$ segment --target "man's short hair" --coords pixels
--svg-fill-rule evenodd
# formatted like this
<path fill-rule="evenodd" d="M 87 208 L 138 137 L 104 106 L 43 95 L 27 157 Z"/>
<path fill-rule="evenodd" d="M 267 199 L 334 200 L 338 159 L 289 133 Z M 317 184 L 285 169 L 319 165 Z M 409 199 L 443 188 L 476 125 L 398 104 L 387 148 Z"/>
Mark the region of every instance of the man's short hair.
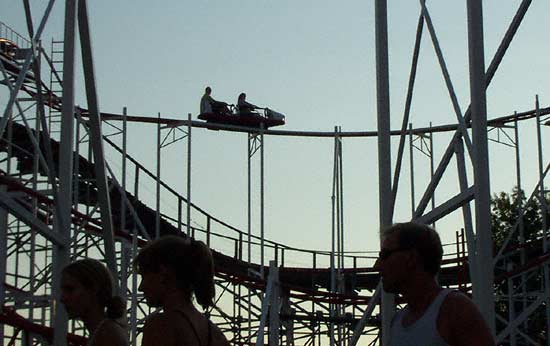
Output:
<path fill-rule="evenodd" d="M 435 276 L 438 272 L 441 266 L 443 251 L 441 241 L 437 232 L 429 226 L 422 224 L 411 222 L 405 223 L 397 223 L 381 231 L 384 238 L 394 234 L 397 235 L 398 244 L 400 249 L 415 249 L 420 257 L 422 266 L 426 272 Z"/>

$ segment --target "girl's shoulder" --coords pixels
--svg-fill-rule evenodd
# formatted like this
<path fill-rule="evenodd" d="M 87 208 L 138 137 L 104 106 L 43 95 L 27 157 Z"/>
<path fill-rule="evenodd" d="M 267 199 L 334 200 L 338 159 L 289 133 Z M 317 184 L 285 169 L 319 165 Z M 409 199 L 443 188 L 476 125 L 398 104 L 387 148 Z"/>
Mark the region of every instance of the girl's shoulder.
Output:
<path fill-rule="evenodd" d="M 111 319 L 106 319 L 98 328 L 95 333 L 93 338 L 93 342 L 92 346 L 105 346 L 109 345 L 116 346 L 128 346 L 127 331 L 125 327 L 124 327 L 116 321 Z"/>
<path fill-rule="evenodd" d="M 146 320 L 143 329 L 143 335 L 142 344 L 143 346 L 162 345 L 175 345 L 174 324 L 169 315 L 163 312 L 161 313 L 155 313 L 150 315 Z"/>
<path fill-rule="evenodd" d="M 209 321 L 211 330 L 211 338 L 212 336 L 211 342 L 211 346 L 230 346 L 229 342 L 223 333 L 217 326 L 216 324 L 211 321 Z"/>

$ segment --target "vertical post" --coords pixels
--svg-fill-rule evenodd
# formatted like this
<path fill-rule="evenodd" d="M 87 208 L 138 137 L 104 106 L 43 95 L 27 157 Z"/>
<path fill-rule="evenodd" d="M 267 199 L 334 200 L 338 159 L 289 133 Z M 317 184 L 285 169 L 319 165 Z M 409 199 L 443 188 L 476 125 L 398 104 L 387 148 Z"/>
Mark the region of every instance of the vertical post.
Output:
<path fill-rule="evenodd" d="M 429 136 L 429 143 L 430 157 L 429 155 L 430 161 L 430 178 L 433 179 L 434 175 L 434 160 L 433 139 L 433 132 L 430 131 Z M 435 190 L 432 195 L 431 202 L 432 210 L 435 209 Z M 432 122 L 430 122 L 429 126 L 431 131 L 432 127 Z M 436 228 L 435 227 L 435 220 L 432 224 L 432 227 Z"/>
<path fill-rule="evenodd" d="M 37 96 L 35 127 L 38 143 L 38 147 L 33 147 L 33 170 L 32 187 L 35 192 L 38 187 L 39 153 L 40 140 L 45 141 L 47 130 L 46 128 L 41 129 L 41 121 L 46 126 L 43 92 L 41 84 L 41 74 L 42 46 L 41 41 L 37 41 L 37 52 L 35 52 L 34 62 L 32 68 L 33 72 L 35 76 Z M 36 250 L 36 230 L 32 226 L 30 229 L 30 254 L 29 269 L 30 285 L 29 290 L 34 293 L 37 287 L 36 272 L 36 268 L 35 264 L 37 255 Z M 34 36 L 33 31 L 32 16 L 29 2 L 24 0 L 25 6 L 25 10 L 29 32 L 29 36 Z M 39 310 L 32 303 L 27 314 L 30 320 L 35 320 L 36 314 L 40 314 Z M 47 150 L 46 155 L 46 159 L 49 171 L 52 172 L 53 161 L 51 158 L 51 150 Z M 32 211 L 34 216 L 37 217 L 38 203 L 36 198 L 32 198 Z M 3 335 L 0 335 L 0 340 L 3 340 Z M 49 174 L 51 178 L 55 175 Z M 49 144 L 44 147 L 48 148 Z M 31 49 L 33 45 L 31 41 Z"/>
<path fill-rule="evenodd" d="M 35 279 L 36 275 L 36 260 L 37 255 L 36 248 L 36 231 L 33 226 L 30 229 L 30 256 L 29 267 L 30 287 L 30 292 L 35 292 L 36 288 L 37 280 Z M 33 167 L 32 188 L 34 192 L 38 190 L 39 160 L 39 147 L 33 147 Z M 45 121 L 44 116 L 45 114 L 43 106 L 38 106 L 36 112 L 35 128 L 37 134 L 47 129 L 41 129 L 41 121 Z M 32 212 L 34 217 L 37 217 L 38 205 L 37 198 L 32 198 Z M 28 315 L 30 320 L 35 320 L 35 314 L 39 311 L 33 306 L 29 307 Z M 36 61 L 38 65 L 35 69 L 39 70 L 40 68 L 41 56 L 40 54 Z M 0 298 L 0 306 L 4 303 Z M 3 340 L 3 336 L 0 334 L 0 340 Z M 1 274 L 0 276 L 0 280 L 2 280 Z M 3 246 L 0 242 L 0 247 Z M 0 258 L 2 255 L 0 252 Z M 0 291 L 2 288 L 0 285 Z M 76 136 L 77 140 L 78 136 Z"/>
<path fill-rule="evenodd" d="M 187 160 L 187 235 L 190 236 L 191 226 L 190 227 L 191 220 L 191 152 L 192 154 L 191 147 L 191 133 L 192 129 L 191 122 L 191 113 L 188 113 L 188 119 L 187 140 L 188 138 L 187 147 L 188 151 Z"/>
<path fill-rule="evenodd" d="M 339 215 L 340 225 L 340 242 L 341 246 L 340 250 L 341 256 L 341 269 L 345 268 L 345 259 L 344 255 L 345 251 L 345 240 L 344 233 L 345 235 L 344 218 L 344 199 L 343 164 L 343 145 L 341 136 L 339 136 L 338 141 L 338 150 L 339 184 L 340 187 L 339 192 L 339 201 L 340 211 Z M 339 127 L 339 133 L 341 133 L 341 127 Z"/>
<path fill-rule="evenodd" d="M 74 117 L 74 88 L 75 78 L 74 73 L 75 51 L 76 15 L 77 0 L 66 0 L 65 7 L 64 49 L 63 58 L 63 81 L 62 118 L 60 140 L 59 169 L 59 182 L 58 205 L 61 210 L 55 214 L 54 229 L 66 239 L 66 246 L 53 246 L 53 255 L 52 291 L 55 302 L 53 309 L 54 319 L 54 332 L 53 345 L 66 346 L 67 322 L 68 317 L 65 310 L 60 308 L 60 292 L 61 272 L 63 268 L 69 261 L 69 248 L 71 204 L 72 191 L 73 145 Z"/>
<path fill-rule="evenodd" d="M 178 217 L 177 221 L 178 227 L 178 233 L 181 233 L 182 231 L 182 210 L 183 206 L 182 205 L 183 201 L 182 203 L 183 198 L 182 197 L 178 197 Z"/>
<path fill-rule="evenodd" d="M 340 286 L 339 287 L 340 277 L 340 273 L 342 266 L 341 240 L 341 225 L 340 220 L 341 206 L 340 202 L 341 188 L 340 181 L 339 152 L 340 140 L 341 139 L 337 138 L 336 147 L 336 163 L 335 161 L 336 169 L 335 181 L 336 191 L 336 248 L 337 248 L 336 253 L 337 257 L 336 268 L 336 292 L 339 292 Z"/>
<path fill-rule="evenodd" d="M 514 112 L 515 117 L 514 122 L 515 155 L 516 161 L 516 187 L 518 192 L 517 205 L 517 211 L 522 210 L 523 206 L 523 193 L 521 177 L 520 150 L 519 128 L 518 125 L 517 112 Z M 523 246 L 525 243 L 525 231 L 523 213 L 519 213 L 518 226 L 520 246 L 520 264 L 525 266 L 526 260 L 525 248 Z M 526 283 L 527 277 L 525 273 L 522 273 L 520 277 L 521 281 L 522 301 L 522 309 L 525 310 L 527 306 L 527 287 Z M 527 324 L 524 325 L 526 328 Z"/>
<path fill-rule="evenodd" d="M 160 188 L 161 166 L 161 136 L 160 111 L 157 116 L 157 143 L 156 158 L 157 162 L 156 169 L 156 201 L 155 234 L 155 239 L 158 239 L 160 236 L 160 196 L 161 192 Z"/>
<path fill-rule="evenodd" d="M 471 279 L 472 282 L 478 282 L 478 258 L 476 254 L 476 242 L 472 222 L 470 203 L 465 203 L 462 208 L 468 252 L 468 266 Z M 455 153 L 457 161 L 457 166 L 460 189 L 462 193 L 467 190 L 469 186 L 468 185 L 465 160 L 464 155 L 464 149 L 462 139 L 458 139 L 455 143 Z"/>
<path fill-rule="evenodd" d="M 414 215 L 416 209 L 415 204 L 415 197 L 414 174 L 414 160 L 413 133 L 412 129 L 413 131 L 412 123 L 409 123 L 409 156 L 410 168 L 409 166 L 410 172 L 410 184 L 411 206 L 411 219 Z"/>
<path fill-rule="evenodd" d="M 543 250 L 545 254 L 548 250 L 548 222 L 547 218 L 548 210 L 548 206 L 546 200 L 546 191 L 544 183 L 543 155 L 540 112 L 539 99 L 538 95 L 536 95 L 536 109 L 537 131 L 538 164 L 540 185 L 539 183 L 539 200 L 542 218 L 543 242 Z M 550 276 L 548 263 L 544 263 L 543 266 L 544 284 L 543 285 L 545 301 L 546 331 L 546 335 L 549 335 L 550 331 L 550 286 Z M 550 346 L 550 338 L 546 338 L 546 345 Z"/>
<path fill-rule="evenodd" d="M 3 309 L 5 301 L 5 294 L 6 290 L 5 285 L 6 280 L 7 264 L 7 252 L 8 244 L 7 240 L 8 228 L 8 214 L 6 209 L 0 207 L 0 313 L 3 312 Z M 0 324 L 0 340 L 4 340 L 4 324 Z M 10 150 L 11 146 L 8 141 L 8 168 L 9 166 L 9 162 L 11 158 Z M 0 192 L 7 192 L 7 185 L 0 185 Z M 11 119 L 12 115 L 10 110 L 7 116 Z M 9 169 L 5 170 L 9 174 L 11 173 Z"/>
<path fill-rule="evenodd" d="M 132 287 L 131 304 L 130 333 L 130 337 L 131 345 L 137 346 L 137 313 L 138 309 L 137 290 L 138 292 L 137 274 L 135 270 L 132 273 Z M 137 255 L 137 230 L 134 226 L 132 233 L 132 252 Z"/>
<path fill-rule="evenodd" d="M 207 217 L 206 236 L 206 243 L 208 247 L 210 247 L 211 229 L 211 218 L 209 214 Z M 239 252 L 240 254 L 242 252 L 241 247 L 242 249 L 242 245 L 240 241 L 239 243 Z M 239 255 L 239 260 L 241 257 L 241 255 Z M 241 233 L 239 233 L 239 236 L 241 236 Z"/>
<path fill-rule="evenodd" d="M 131 247 L 125 239 L 121 244 L 122 257 L 121 280 L 121 297 L 126 300 L 127 299 L 128 285 L 128 269 L 130 265 L 132 254 Z M 123 112 L 122 143 L 122 178 L 121 183 L 122 193 L 126 194 L 126 180 L 127 158 L 127 108 L 123 106 Z M 120 222 L 119 229 L 123 232 L 126 228 L 126 211 L 125 196 L 121 196 L 120 203 Z"/>
<path fill-rule="evenodd" d="M 339 185 L 338 194 L 338 216 L 337 214 L 340 233 L 339 240 L 339 245 L 340 263 L 338 271 L 338 292 L 343 293 L 345 289 L 345 283 L 342 271 L 345 266 L 344 247 L 344 223 L 343 184 L 343 170 L 342 147 L 342 138 L 339 134 L 338 139 L 338 187 Z M 338 339 L 340 344 L 345 341 L 344 333 L 341 324 L 338 324 L 337 331 Z M 337 317 L 343 316 L 343 308 L 341 304 L 336 304 Z M 338 129 L 338 133 L 341 134 L 341 128 L 339 125 Z"/>
<path fill-rule="evenodd" d="M 474 160 L 473 164 L 475 191 L 475 204 L 477 247 L 479 270 L 478 282 L 473 284 L 473 297 L 494 336 L 495 333 L 495 318 L 493 288 L 492 241 L 490 213 L 490 200 L 489 159 L 487 133 L 486 101 L 483 26 L 482 5 L 481 1 L 467 0 L 468 24 L 469 61 L 470 73 L 470 90 Z"/>
<path fill-rule="evenodd" d="M 126 176 L 127 168 L 127 108 L 123 106 L 123 116 L 124 116 L 123 120 L 122 137 L 122 178 L 121 185 L 123 193 L 126 193 L 126 186 L 127 180 Z M 125 197 L 121 198 L 121 202 L 120 209 L 121 207 L 121 212 L 120 219 L 121 217 L 120 226 L 121 230 L 125 230 L 126 226 L 126 210 Z"/>
<path fill-rule="evenodd" d="M 331 244 L 330 262 L 331 276 L 331 283 L 330 290 L 333 294 L 336 290 L 336 265 L 335 261 L 336 245 L 336 188 L 337 182 L 338 150 L 338 127 L 335 125 L 334 142 L 334 152 L 333 175 L 333 181 L 331 201 L 332 207 Z M 334 335 L 334 324 L 332 320 L 335 315 L 335 307 L 332 301 L 329 305 L 329 314 L 331 319 L 329 323 L 329 330 L 330 346 L 334 346 L 335 342 Z"/>
<path fill-rule="evenodd" d="M 247 242 L 248 260 L 249 268 L 251 263 L 251 145 L 252 135 L 251 133 L 247 133 L 248 144 L 247 155 L 248 168 L 247 173 L 247 201 L 248 205 L 247 214 L 248 218 L 247 229 L 248 237 Z"/>
<path fill-rule="evenodd" d="M 264 125 L 262 122 L 261 127 L 261 131 L 260 140 L 261 144 L 260 153 L 260 196 L 260 229 L 261 241 L 260 239 L 261 245 L 261 273 L 262 279 L 264 276 L 264 270 L 265 262 L 264 264 L 265 248 L 264 250 L 265 243 L 264 216 L 264 154 Z"/>
<path fill-rule="evenodd" d="M 272 290 L 270 298 L 269 321 L 269 336 L 268 340 L 270 346 L 279 346 L 279 334 L 280 324 L 279 313 L 280 303 L 279 280 L 278 265 L 276 261 L 270 261 L 269 275 L 273 277 L 273 283 Z"/>
<path fill-rule="evenodd" d="M 251 221 L 252 216 L 251 205 L 251 141 L 253 138 L 251 133 L 247 133 L 247 160 L 248 164 L 247 169 L 247 213 L 248 218 L 247 229 L 247 255 L 248 265 L 251 269 L 251 232 L 252 228 Z M 248 323 L 248 330 L 251 331 L 252 325 L 252 306 L 251 302 L 252 298 L 252 292 L 250 288 L 247 289 L 248 305 L 247 311 Z M 248 338 L 251 339 L 251 333 L 249 332 Z"/>
<path fill-rule="evenodd" d="M 387 0 L 375 0 L 376 68 L 377 108 L 378 141 L 379 193 L 380 208 L 379 217 L 380 227 L 382 228 L 390 226 L 392 222 L 391 201 L 391 155 L 390 130 L 389 75 L 388 57 L 387 22 Z M 382 334 L 381 338 L 383 346 L 387 346 L 389 341 L 388 337 L 388 333 L 395 310 L 394 297 L 384 292 L 382 295 L 382 306 L 381 310 L 382 316 Z"/>
<path fill-rule="evenodd" d="M 134 195 L 137 200 L 139 197 L 139 173 L 140 171 L 139 166 L 136 165 L 135 167 L 134 184 Z"/>

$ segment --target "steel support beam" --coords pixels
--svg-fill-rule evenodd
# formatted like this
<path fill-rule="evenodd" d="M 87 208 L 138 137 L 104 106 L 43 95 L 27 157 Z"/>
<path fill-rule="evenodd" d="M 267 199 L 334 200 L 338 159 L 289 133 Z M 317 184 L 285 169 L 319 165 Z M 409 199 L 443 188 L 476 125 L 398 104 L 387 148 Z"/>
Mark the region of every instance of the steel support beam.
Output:
<path fill-rule="evenodd" d="M 524 0 L 519 7 L 496 52 L 487 70 L 484 81 L 484 88 L 487 89 L 500 64 L 526 13 L 530 5 L 532 0 Z M 460 135 L 461 131 L 457 130 L 443 155 L 431 181 L 426 189 L 422 198 L 418 205 L 414 214 L 414 218 L 422 215 L 432 195 L 440 181 L 451 158 L 454 152 L 454 146 Z M 471 119 L 471 107 L 465 112 L 464 119 L 465 123 L 469 123 Z"/>
<path fill-rule="evenodd" d="M 414 220 L 416 222 L 425 224 L 429 224 L 433 223 L 454 211 L 474 199 L 474 189 L 475 188 L 471 187 L 466 190 L 451 198 L 439 206 L 427 213 Z"/>
<path fill-rule="evenodd" d="M 392 200 L 391 177 L 391 154 L 390 131 L 390 106 L 389 83 L 388 42 L 387 19 L 387 0 L 375 0 L 375 30 L 376 52 L 376 74 L 377 108 L 378 146 L 378 153 L 379 215 L 380 228 L 384 228 L 392 225 Z M 382 306 L 381 310 L 382 316 L 382 345 L 385 346 L 389 343 L 388 333 L 393 316 L 395 312 L 394 296 L 384 292 L 382 295 Z"/>
<path fill-rule="evenodd" d="M 56 246 L 66 246 L 66 239 L 61 235 L 53 231 L 43 222 L 36 218 L 36 216 L 18 203 L 6 192 L 0 192 L 0 207 L 6 210 L 18 218 L 22 222 L 34 229 L 43 236 L 50 241 Z"/>
<path fill-rule="evenodd" d="M 470 203 L 465 203 L 462 207 L 463 218 L 464 222 L 464 227 L 466 235 L 466 240 L 468 252 L 468 264 L 470 275 L 472 281 L 477 281 L 477 269 L 478 269 L 475 243 L 476 243 L 471 210 Z M 456 159 L 457 163 L 457 170 L 461 192 L 468 190 L 468 182 L 466 168 L 466 161 L 464 157 L 464 150 L 462 141 L 458 140 L 455 146 Z"/>
<path fill-rule="evenodd" d="M 50 14 L 55 1 L 56 0 L 50 0 L 47 5 L 42 19 L 40 23 L 36 33 L 32 39 L 31 48 L 28 52 L 17 79 L 6 106 L 2 119 L 0 119 L 0 137 L 2 137 L 4 131 L 8 120 L 9 120 L 9 114 L 16 100 L 17 95 L 23 84 L 27 76 L 26 75 L 29 70 L 34 59 L 34 53 L 33 51 L 36 47 L 40 39 L 42 33 Z"/>
<path fill-rule="evenodd" d="M 76 11 L 78 0 L 65 0 L 65 27 L 64 34 L 63 75 L 62 118 L 60 140 L 59 169 L 59 189 L 57 205 L 61 210 L 55 214 L 54 228 L 59 235 L 65 239 L 66 246 L 54 247 L 53 259 L 52 292 L 56 302 L 53 312 L 54 316 L 54 333 L 53 344 L 61 346 L 66 346 L 67 323 L 68 317 L 65 309 L 61 308 L 60 293 L 61 274 L 62 270 L 69 262 L 69 246 L 72 190 L 74 120 L 74 105 L 75 77 L 74 73 L 76 33 Z"/>
<path fill-rule="evenodd" d="M 400 175 L 401 171 L 402 161 L 405 145 L 407 127 L 409 123 L 411 105 L 418 62 L 421 41 L 424 21 L 424 18 L 421 14 L 418 21 L 414 48 L 413 53 L 413 58 L 409 77 L 405 107 L 402 123 L 400 138 L 395 169 L 393 178 L 392 191 L 392 219 L 397 195 Z M 410 132 L 409 137 L 413 135 Z"/>
<path fill-rule="evenodd" d="M 490 191 L 488 142 L 487 137 L 486 86 L 485 72 L 483 26 L 482 3 L 478 0 L 467 0 L 470 85 L 470 89 L 472 128 L 473 161 L 475 196 L 476 241 L 479 273 L 478 282 L 473 282 L 473 297 L 494 336 L 495 333 L 495 306 L 494 302 L 493 281 L 494 276 L 492 262 L 492 237 L 490 204 L 491 200 Z"/>
<path fill-rule="evenodd" d="M 114 241 L 114 232 L 111 214 L 111 209 L 104 154 L 98 97 L 96 89 L 95 73 L 93 61 L 91 40 L 86 0 L 79 0 L 78 7 L 78 17 L 82 57 L 89 114 L 90 140 L 93 150 L 94 166 L 102 224 L 106 263 L 114 278 L 118 277 L 118 272 L 116 263 Z M 118 291 L 118 281 L 115 280 L 115 291 Z"/>
<path fill-rule="evenodd" d="M 187 213 L 187 235 L 190 236 L 191 234 L 191 188 L 191 162 L 192 164 L 191 157 L 192 153 L 191 146 L 192 142 L 191 141 L 191 133 L 192 129 L 191 125 L 191 113 L 188 113 L 188 117 L 187 138 L 187 151 L 188 149 L 187 158 L 187 201 L 186 205 Z"/>

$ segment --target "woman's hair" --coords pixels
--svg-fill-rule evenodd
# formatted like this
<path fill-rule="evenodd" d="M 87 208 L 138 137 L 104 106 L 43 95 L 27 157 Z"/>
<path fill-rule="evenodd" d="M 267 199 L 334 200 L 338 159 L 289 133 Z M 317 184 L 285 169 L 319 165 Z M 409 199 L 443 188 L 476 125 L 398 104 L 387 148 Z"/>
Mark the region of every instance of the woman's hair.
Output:
<path fill-rule="evenodd" d="M 196 301 L 205 309 L 209 306 L 213 306 L 213 300 L 215 295 L 214 272 L 214 265 L 212 255 L 208 247 L 201 241 L 171 235 L 167 235 L 152 242 L 142 249 L 138 254 L 134 260 L 134 267 L 139 273 L 158 272 L 162 266 L 171 271 L 175 274 L 176 286 L 188 295 L 188 300 L 194 294 Z"/>
<path fill-rule="evenodd" d="M 246 98 L 246 94 L 245 93 L 241 93 L 238 97 L 239 102 L 240 100 L 244 100 Z"/>
<path fill-rule="evenodd" d="M 124 314 L 126 308 L 124 300 L 118 296 L 113 296 L 113 279 L 107 268 L 100 262 L 94 259 L 86 258 L 87 259 L 78 260 L 69 264 L 63 269 L 62 273 L 68 275 L 79 282 L 88 289 L 96 291 L 96 297 L 99 304 L 106 309 L 106 314 L 108 318 L 115 319 L 121 318 Z"/>

